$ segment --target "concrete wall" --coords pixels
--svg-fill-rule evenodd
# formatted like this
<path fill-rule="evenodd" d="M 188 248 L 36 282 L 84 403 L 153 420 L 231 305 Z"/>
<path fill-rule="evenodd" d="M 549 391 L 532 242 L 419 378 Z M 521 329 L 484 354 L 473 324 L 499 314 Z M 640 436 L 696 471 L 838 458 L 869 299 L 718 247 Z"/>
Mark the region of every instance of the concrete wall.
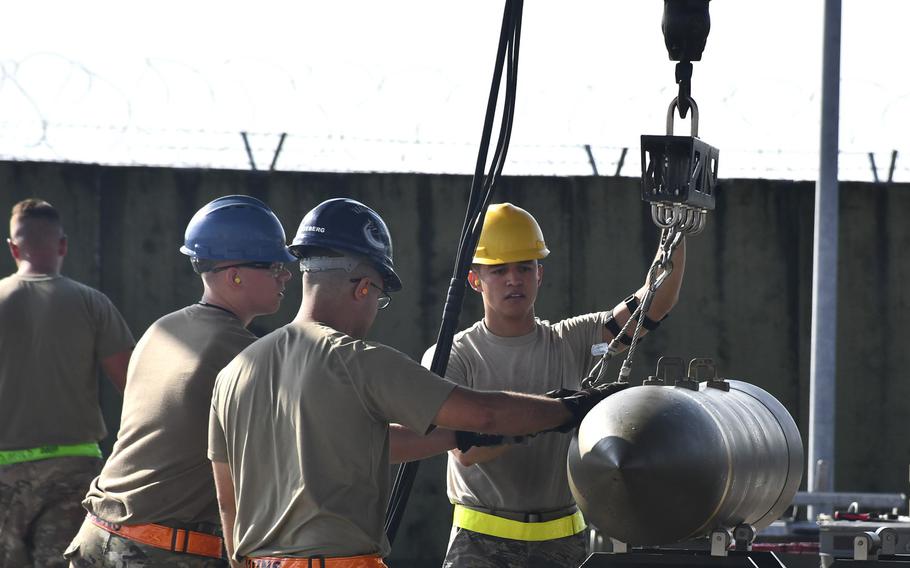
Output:
<path fill-rule="evenodd" d="M 416 358 L 434 342 L 471 180 L 460 176 L 276 173 L 127 168 L 41 163 L 0 163 L 0 209 L 5 212 L 19 199 L 40 195 L 61 209 L 72 245 L 63 272 L 106 292 L 124 314 L 137 337 L 159 316 L 199 299 L 201 287 L 185 258 L 177 252 L 186 223 L 198 207 L 218 196 L 242 192 L 263 199 L 275 209 L 291 237 L 304 212 L 326 198 L 349 195 L 376 208 L 392 228 L 398 270 L 406 287 L 378 317 L 372 336 Z M 680 303 L 660 330 L 641 345 L 632 374 L 637 382 L 650 373 L 659 355 L 715 357 L 722 375 L 751 381 L 775 395 L 791 411 L 805 437 L 808 432 L 808 393 L 813 201 L 813 184 L 759 180 L 725 180 L 718 191 L 718 205 L 704 233 L 689 241 L 689 259 Z M 907 280 L 910 270 L 904 251 L 910 242 L 910 226 L 901 218 L 910 208 L 910 187 L 851 183 L 841 185 L 836 489 L 856 491 L 906 491 L 910 443 L 906 422 L 910 385 L 904 372 L 910 365 Z M 538 315 L 550 320 L 610 307 L 640 285 L 659 236 L 639 195 L 637 178 L 553 178 L 529 177 L 502 179 L 495 201 L 511 200 L 537 215 L 552 253 L 546 261 Z M 448 537 L 450 514 L 444 492 L 444 460 L 438 457 L 423 464 L 392 559 L 402 565 L 438 565 Z M 294 278 L 279 314 L 254 321 L 254 330 L 260 335 L 292 319 L 299 301 L 301 284 Z M 481 303 L 470 293 L 461 319 L 463 328 L 481 316 Z M 105 404 L 113 422 L 119 414 L 116 398 L 106 391 Z M 0 274 L 14 270 L 10 257 L 0 258 Z"/>

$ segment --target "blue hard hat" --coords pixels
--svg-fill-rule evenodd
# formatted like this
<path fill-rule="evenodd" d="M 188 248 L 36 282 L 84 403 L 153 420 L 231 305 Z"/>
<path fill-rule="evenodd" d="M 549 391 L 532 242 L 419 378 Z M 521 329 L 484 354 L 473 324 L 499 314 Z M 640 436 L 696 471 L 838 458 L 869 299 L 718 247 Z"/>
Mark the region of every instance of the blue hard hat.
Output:
<path fill-rule="evenodd" d="M 241 195 L 232 195 L 215 199 L 200 209 L 190 220 L 185 231 L 185 242 L 179 251 L 195 260 L 245 260 L 265 262 L 289 262 L 295 260 L 287 250 L 284 230 L 278 218 L 265 203 L 252 197 Z"/>
<path fill-rule="evenodd" d="M 304 247 L 315 247 L 326 248 L 345 253 L 351 253 L 365 257 L 383 276 L 385 290 L 391 292 L 399 291 L 402 287 L 401 280 L 395 272 L 393 262 L 393 250 L 390 233 L 384 221 L 373 209 L 355 200 L 346 198 L 336 198 L 322 202 L 306 214 L 289 249 L 294 256 L 300 258 L 305 256 Z"/>

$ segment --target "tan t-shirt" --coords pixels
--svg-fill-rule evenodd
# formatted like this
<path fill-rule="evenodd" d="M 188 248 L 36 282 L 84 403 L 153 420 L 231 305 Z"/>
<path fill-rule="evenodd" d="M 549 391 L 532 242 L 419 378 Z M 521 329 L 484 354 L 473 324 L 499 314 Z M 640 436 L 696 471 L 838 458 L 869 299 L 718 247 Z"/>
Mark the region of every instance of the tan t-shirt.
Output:
<path fill-rule="evenodd" d="M 85 443 L 99 440 L 107 436 L 98 400 L 98 381 L 100 361 L 109 356 L 132 348 L 135 342 L 122 316 L 103 293 L 63 276 L 27 276 L 13 275 L 0 280 L 0 450 L 25 449 L 49 445 Z"/>
<path fill-rule="evenodd" d="M 577 389 L 593 363 L 590 346 L 603 340 L 602 330 L 609 311 L 570 318 L 552 325 L 538 319 L 536 329 L 529 334 L 517 337 L 502 337 L 492 334 L 482 321 L 455 336 L 446 377 L 458 384 L 478 390 L 500 390 L 537 394 L 560 388 Z M 465 467 L 449 455 L 447 476 L 447 493 L 451 502 L 510 512 L 546 512 L 564 508 L 574 503 L 567 481 L 566 457 L 571 434 L 547 433 L 532 438 L 527 445 L 517 445 L 492 461 Z M 428 366 L 432 360 L 434 346 L 423 357 L 424 364 Z"/>
<path fill-rule="evenodd" d="M 207 457 L 207 431 L 212 389 L 218 372 L 241 351 L 256 339 L 233 314 L 219 308 L 196 304 L 162 317 L 151 326 L 141 338 L 131 359 L 118 440 L 100 475 L 92 483 L 83 504 L 88 511 L 110 522 L 123 524 L 208 522 L 220 524 L 211 465 Z"/>
<path fill-rule="evenodd" d="M 342 556 L 389 553 L 390 547 L 384 532 L 384 515 L 390 493 L 389 466 L 389 422 L 400 423 L 417 432 L 425 432 L 455 385 L 433 374 L 393 348 L 355 339 L 322 324 L 293 322 L 250 345 L 219 374 L 214 391 L 210 424 L 209 458 L 229 464 L 235 485 L 237 513 L 234 534 L 237 556 Z"/>

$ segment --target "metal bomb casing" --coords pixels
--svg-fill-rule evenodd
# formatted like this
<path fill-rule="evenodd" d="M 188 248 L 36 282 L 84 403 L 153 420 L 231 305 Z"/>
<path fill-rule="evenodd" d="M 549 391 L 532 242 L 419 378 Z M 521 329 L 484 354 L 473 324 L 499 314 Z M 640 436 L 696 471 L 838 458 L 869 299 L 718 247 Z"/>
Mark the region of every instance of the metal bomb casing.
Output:
<path fill-rule="evenodd" d="M 803 467 L 803 449 L 800 434 L 790 414 L 776 399 L 762 389 L 740 380 L 700 382 L 697 390 L 675 386 L 643 386 L 629 388 L 606 399 L 588 413 L 571 444 L 567 464 L 570 489 L 587 520 L 609 536 L 632 545 L 663 545 L 708 535 L 716 528 L 731 528 L 744 522 L 759 530 L 776 520 L 789 506 L 800 484 Z"/>

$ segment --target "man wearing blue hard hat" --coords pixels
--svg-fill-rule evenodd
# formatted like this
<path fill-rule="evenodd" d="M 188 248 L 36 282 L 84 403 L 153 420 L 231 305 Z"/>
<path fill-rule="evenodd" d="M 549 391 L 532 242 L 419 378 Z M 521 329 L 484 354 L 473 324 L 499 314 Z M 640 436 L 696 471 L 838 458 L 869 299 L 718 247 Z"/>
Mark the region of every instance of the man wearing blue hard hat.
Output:
<path fill-rule="evenodd" d="M 394 349 L 364 340 L 379 310 L 385 308 L 403 284 L 394 269 L 391 236 L 385 223 L 374 210 L 352 199 L 331 199 L 320 204 L 305 216 L 289 251 L 299 259 L 304 287 L 300 309 L 294 321 L 253 343 L 219 373 L 213 393 L 208 452 L 213 465 L 227 548 L 236 566 L 265 567 L 377 568 L 387 566 L 381 559 L 391 551 L 384 529 L 384 514 L 389 495 L 389 463 L 421 459 L 453 448 L 488 443 L 494 434 L 523 435 L 549 429 L 577 426 L 588 410 L 609 394 L 609 390 L 591 389 L 558 399 L 505 392 L 480 392 L 461 387 L 434 374 Z"/>
<path fill-rule="evenodd" d="M 216 199 L 199 210 L 188 223 L 181 252 L 189 257 L 194 269 L 201 277 L 204 292 L 200 301 L 159 319 L 142 335 L 130 362 L 120 430 L 113 452 L 99 476 L 91 484 L 83 504 L 89 514 L 66 554 L 73 566 L 150 566 L 221 567 L 226 565 L 211 466 L 206 456 L 206 435 L 212 388 L 218 372 L 238 353 L 257 338 L 246 328 L 256 316 L 277 312 L 290 274 L 284 264 L 295 259 L 287 252 L 284 229 L 267 204 L 248 196 L 235 195 Z"/>

